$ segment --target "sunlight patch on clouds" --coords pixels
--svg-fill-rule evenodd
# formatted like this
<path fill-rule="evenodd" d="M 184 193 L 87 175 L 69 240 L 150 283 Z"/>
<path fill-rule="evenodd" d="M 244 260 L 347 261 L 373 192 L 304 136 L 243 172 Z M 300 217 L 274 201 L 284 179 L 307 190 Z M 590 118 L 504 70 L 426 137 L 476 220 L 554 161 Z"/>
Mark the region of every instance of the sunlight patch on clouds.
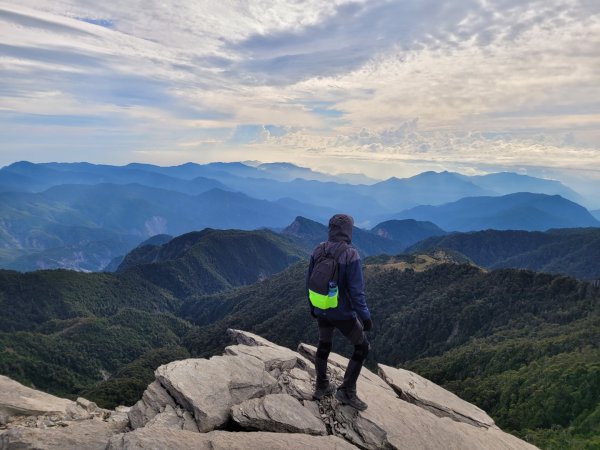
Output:
<path fill-rule="evenodd" d="M 585 170 L 591 167 L 600 167 L 600 152 L 595 148 L 578 148 L 565 145 L 566 136 L 550 136 L 540 135 L 533 138 L 518 138 L 512 137 L 508 139 L 487 137 L 480 133 L 431 132 L 419 130 L 416 121 L 411 121 L 393 129 L 377 130 L 364 129 L 354 134 L 333 136 L 311 135 L 304 130 L 298 130 L 278 137 L 270 136 L 263 145 L 263 151 L 267 149 L 280 154 L 292 154 L 300 149 L 308 149 L 315 159 L 322 157 L 410 164 L 425 163 L 430 167 L 434 165 L 443 170 L 461 165 L 475 167 L 484 164 L 488 166 L 509 167 L 516 171 L 525 166 L 532 166 L 556 169 L 564 168 Z"/>

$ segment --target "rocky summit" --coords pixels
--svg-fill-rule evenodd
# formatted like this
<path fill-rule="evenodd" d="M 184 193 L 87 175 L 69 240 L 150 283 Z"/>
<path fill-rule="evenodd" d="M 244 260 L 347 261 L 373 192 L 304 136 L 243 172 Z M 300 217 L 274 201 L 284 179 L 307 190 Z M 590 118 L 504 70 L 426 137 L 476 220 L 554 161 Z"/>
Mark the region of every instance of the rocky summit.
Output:
<path fill-rule="evenodd" d="M 73 401 L 58 398 L 26 387 L 6 377 L 0 377 L 0 449 L 96 449 L 100 450 L 149 449 L 342 449 L 535 449 L 535 447 L 499 429 L 484 411 L 412 372 L 379 364 L 377 374 L 363 368 L 358 384 L 359 395 L 370 405 L 366 411 L 360 412 L 329 397 L 316 402 L 312 398 L 315 380 L 313 361 L 316 350 L 312 345 L 300 344 L 297 352 L 274 344 L 256 335 L 238 330 L 227 330 L 235 344 L 226 348 L 224 354 L 207 359 L 187 359 L 160 366 L 155 372 L 155 379 L 134 406 L 105 410 L 82 398 Z M 340 383 L 348 359 L 331 353 L 328 370 L 333 382 Z"/>

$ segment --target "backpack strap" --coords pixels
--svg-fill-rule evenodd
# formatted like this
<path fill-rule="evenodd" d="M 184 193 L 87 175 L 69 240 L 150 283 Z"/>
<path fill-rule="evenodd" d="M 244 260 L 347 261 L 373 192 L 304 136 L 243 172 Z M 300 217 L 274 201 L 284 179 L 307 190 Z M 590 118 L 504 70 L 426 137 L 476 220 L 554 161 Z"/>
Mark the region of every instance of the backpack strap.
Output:
<path fill-rule="evenodd" d="M 317 248 L 318 250 L 319 248 L 320 252 L 315 251 L 312 256 L 317 255 L 319 256 L 316 258 L 315 259 L 315 263 L 327 257 L 326 246 L 326 242 L 321 242 Z"/>
<path fill-rule="evenodd" d="M 337 284 L 339 285 L 339 259 L 342 254 L 346 251 L 349 246 L 346 242 L 342 242 L 338 247 L 334 253 L 333 255 L 333 259 L 335 262 L 334 278 Z"/>
<path fill-rule="evenodd" d="M 346 250 L 349 246 L 346 242 L 341 242 L 341 243 L 335 252 L 334 251 L 333 257 L 337 264 L 339 258 Z"/>

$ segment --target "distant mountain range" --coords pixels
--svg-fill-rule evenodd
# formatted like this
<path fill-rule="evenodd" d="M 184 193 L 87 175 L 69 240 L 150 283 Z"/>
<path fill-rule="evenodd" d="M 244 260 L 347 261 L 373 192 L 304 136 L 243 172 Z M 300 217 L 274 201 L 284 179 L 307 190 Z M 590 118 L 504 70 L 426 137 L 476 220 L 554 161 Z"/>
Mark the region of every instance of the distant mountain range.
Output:
<path fill-rule="evenodd" d="M 371 231 L 382 237 L 402 242 L 405 248 L 424 239 L 434 236 L 442 236 L 448 233 L 443 230 L 432 222 L 426 221 L 419 221 L 412 219 L 405 219 L 403 220 L 389 220 L 376 225 Z"/>
<path fill-rule="evenodd" d="M 282 231 L 282 235 L 290 237 L 300 246 L 311 252 L 316 245 L 327 240 L 328 234 L 328 227 L 320 223 L 299 216 L 287 227 Z M 406 247 L 400 242 L 395 240 L 382 237 L 369 231 L 354 227 L 353 232 L 353 244 L 359 251 L 362 256 L 385 253 L 390 254 L 394 254 L 401 251 Z"/>
<path fill-rule="evenodd" d="M 596 219 L 600 220 L 600 210 L 595 210 L 591 211 L 591 213 Z"/>
<path fill-rule="evenodd" d="M 512 173 L 503 173 L 472 177 L 450 172 L 427 172 L 408 178 L 393 178 L 373 184 L 354 185 L 343 179 L 286 163 L 260 164 L 254 167 L 241 163 L 213 163 L 201 165 L 192 163 L 169 167 L 135 163 L 124 166 L 97 165 L 86 163 L 53 163 L 35 164 L 27 162 L 18 162 L 0 169 L 0 191 L 38 192 L 60 184 L 97 184 L 101 183 L 122 184 L 135 183 L 190 194 L 198 194 L 212 188 L 238 191 L 253 197 L 268 200 L 291 198 L 305 203 L 346 211 L 356 216 L 361 223 L 379 215 L 394 213 L 417 205 L 437 205 L 457 200 L 464 197 L 502 195 L 521 191 L 559 195 L 576 202 L 583 202 L 581 196 L 558 181 L 541 179 Z"/>
<path fill-rule="evenodd" d="M 585 203 L 585 199 L 581 195 L 570 188 L 555 180 L 541 179 L 529 176 L 508 172 L 501 172 L 484 175 L 467 177 L 470 181 L 483 188 L 491 190 L 500 195 L 506 195 L 511 193 L 520 192 L 541 193 L 551 195 L 560 195 L 560 196 L 578 203 Z"/>
<path fill-rule="evenodd" d="M 226 188 L 218 179 L 250 178 L 265 179 L 284 182 L 300 179 L 352 184 L 349 179 L 362 180 L 367 184 L 379 181 L 357 174 L 346 174 L 341 177 L 322 173 L 288 163 L 266 163 L 253 166 L 241 163 L 211 163 L 202 165 L 189 163 L 178 166 L 165 167 L 148 164 L 134 163 L 123 166 L 99 165 L 87 163 L 33 163 L 22 161 L 0 168 L 0 191 L 33 192 L 40 192 L 50 187 L 62 184 L 97 184 L 102 183 L 125 184 L 136 183 L 193 194 L 199 193 L 199 189 Z M 201 186 L 204 181 L 207 186 Z"/>
<path fill-rule="evenodd" d="M 593 227 L 600 226 L 600 222 L 591 215 L 589 211 L 577 204 L 558 195 L 549 196 L 545 194 L 517 193 L 496 197 L 469 197 L 450 203 L 438 206 L 421 206 L 410 209 L 393 216 L 398 219 L 410 218 L 433 222 L 448 231 L 466 231 L 488 229 L 546 230 L 552 228 Z"/>
<path fill-rule="evenodd" d="M 155 234 L 177 235 L 207 228 L 257 229 L 266 227 L 279 231 L 299 215 L 324 224 L 333 213 L 346 212 L 355 216 L 357 226 L 364 230 L 392 219 L 432 222 L 431 226 L 448 231 L 492 228 L 536 230 L 560 227 L 596 226 L 600 224 L 586 211 L 565 200 L 580 201 L 580 195 L 558 182 L 509 173 L 471 177 L 449 172 L 426 172 L 406 179 L 392 178 L 379 182 L 356 175 L 346 176 L 325 174 L 287 163 L 212 163 L 203 165 L 191 163 L 169 167 L 135 163 L 124 166 L 97 165 L 88 163 L 43 163 L 18 162 L 0 169 L 0 266 L 24 271 L 42 268 L 64 268 L 89 271 L 117 268 L 122 256 L 141 242 Z M 410 238 L 409 223 L 403 223 L 401 233 L 404 240 L 399 240 L 392 229 L 378 229 L 375 234 L 356 232 L 356 244 L 364 254 L 397 253 L 420 237 L 418 233 Z M 518 189 L 528 189 L 533 192 L 543 192 L 536 197 L 520 194 L 500 195 Z M 372 184 L 349 184 L 348 178 L 367 182 Z"/>
<path fill-rule="evenodd" d="M 469 258 L 478 265 L 492 269 L 501 268 L 518 268 L 569 275 L 584 280 L 600 279 L 600 228 L 582 229 L 569 229 L 551 230 L 546 232 L 504 231 L 490 230 L 466 233 L 455 233 L 445 236 L 428 238 L 407 249 L 408 252 L 420 252 L 440 249 L 457 251 Z"/>
<path fill-rule="evenodd" d="M 195 195 L 137 185 L 100 184 L 96 185 L 64 185 L 53 187 L 42 193 L 0 193 L 0 263 L 2 267 L 20 270 L 33 270 L 39 268 L 72 268 L 80 270 L 101 270 L 114 258 L 125 253 L 150 236 L 164 233 L 179 234 L 208 227 L 247 229 L 266 227 L 282 228 L 300 214 L 325 221 L 333 212 L 295 202 L 291 207 L 282 202 L 272 202 L 251 198 L 241 193 L 214 189 Z"/>
<path fill-rule="evenodd" d="M 365 230 L 354 226 L 352 243 L 363 257 L 368 256 L 382 254 L 394 255 L 403 251 L 409 246 L 427 237 L 445 235 L 446 232 L 430 222 L 421 222 L 413 220 L 390 220 L 377 225 L 372 230 Z M 328 229 L 326 225 L 299 216 L 287 227 L 282 231 L 283 235 L 291 237 L 301 246 L 310 251 L 319 243 L 325 241 L 328 235 Z"/>

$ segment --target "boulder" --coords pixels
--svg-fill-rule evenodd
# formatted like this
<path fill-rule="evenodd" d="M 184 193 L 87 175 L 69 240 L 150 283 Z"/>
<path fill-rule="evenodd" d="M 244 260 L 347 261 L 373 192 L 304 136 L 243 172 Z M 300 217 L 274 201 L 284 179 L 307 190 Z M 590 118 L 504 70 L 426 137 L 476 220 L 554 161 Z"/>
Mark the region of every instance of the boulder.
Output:
<path fill-rule="evenodd" d="M 289 433 L 300 433 L 316 435 L 328 435 L 324 423 L 296 399 L 288 394 L 271 394 L 261 398 L 250 399 L 231 408 L 232 419 L 244 429 Z"/>
<path fill-rule="evenodd" d="M 78 397 L 76 401 L 77 405 L 78 405 L 83 408 L 90 413 L 92 413 L 98 410 L 98 406 L 93 402 L 81 397 Z"/>
<path fill-rule="evenodd" d="M 226 333 L 232 340 L 238 344 L 249 346 L 265 346 L 275 348 L 282 348 L 275 344 L 260 336 L 243 330 L 233 329 L 227 329 Z"/>
<path fill-rule="evenodd" d="M 378 364 L 378 374 L 391 386 L 401 399 L 428 410 L 440 417 L 448 417 L 456 421 L 468 423 L 474 425 L 488 428 L 495 425 L 493 419 L 487 415 L 484 411 L 472 404 L 463 400 L 451 392 L 413 372 L 406 370 Z"/>
<path fill-rule="evenodd" d="M 333 436 L 315 436 L 304 434 L 294 434 L 259 432 L 238 432 L 216 431 L 205 433 L 195 433 L 183 430 L 176 430 L 172 428 L 153 429 L 141 428 L 132 432 L 114 436 L 110 440 L 106 450 L 131 450 L 135 449 L 154 450 L 176 449 L 181 450 L 239 450 L 258 449 L 281 450 L 308 450 L 321 449 L 344 450 L 357 449 L 342 439 Z"/>
<path fill-rule="evenodd" d="M 147 387 L 140 400 L 130 409 L 128 413 L 132 429 L 134 429 L 145 426 L 146 424 L 158 414 L 165 410 L 166 405 L 172 408 L 176 407 L 175 401 L 158 381 L 154 381 Z"/>
<path fill-rule="evenodd" d="M 145 426 L 149 428 L 154 427 L 171 428 L 196 432 L 199 431 L 193 416 L 188 412 L 179 407 L 175 409 L 169 405 L 166 405 L 165 410 L 156 415 Z"/>
<path fill-rule="evenodd" d="M 231 407 L 251 398 L 260 397 L 272 392 L 277 387 L 277 380 L 270 375 L 265 369 L 264 364 L 255 358 L 243 355 L 238 356 L 227 355 L 213 357 L 209 359 L 191 359 L 173 362 L 159 367 L 155 373 L 156 379 L 183 408 L 192 413 L 196 421 L 199 431 L 204 432 L 223 427 L 228 422 Z"/>
<path fill-rule="evenodd" d="M 75 402 L 32 389 L 21 384 L 5 376 L 0 375 L 0 424 L 6 424 L 10 417 L 15 416 L 34 416 L 48 414 L 56 414 L 63 415 L 67 413 L 67 409 L 73 406 Z"/>
<path fill-rule="evenodd" d="M 34 448 L 39 450 L 104 449 L 111 435 L 124 432 L 130 422 L 126 412 L 111 411 L 99 408 L 96 404 L 83 398 L 78 398 L 76 402 L 56 397 L 27 387 L 7 377 L 0 376 L 0 414 L 3 418 L 1 425 L 6 429 L 0 435 L 0 449 Z"/>

